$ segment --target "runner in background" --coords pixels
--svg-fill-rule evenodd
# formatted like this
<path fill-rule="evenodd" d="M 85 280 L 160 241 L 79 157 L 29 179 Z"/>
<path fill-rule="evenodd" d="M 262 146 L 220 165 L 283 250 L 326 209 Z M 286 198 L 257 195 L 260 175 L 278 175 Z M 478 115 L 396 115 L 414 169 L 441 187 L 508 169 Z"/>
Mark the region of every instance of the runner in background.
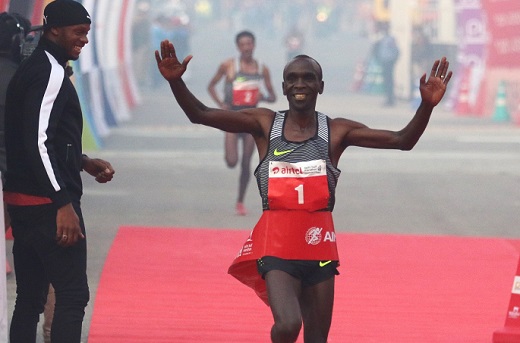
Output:
<path fill-rule="evenodd" d="M 255 37 L 250 31 L 242 31 L 236 35 L 235 42 L 240 55 L 238 58 L 230 58 L 221 63 L 216 73 L 211 80 L 208 86 L 208 91 L 211 97 L 221 109 L 238 110 L 257 107 L 259 101 L 273 102 L 277 99 L 272 86 L 269 69 L 253 57 L 255 46 Z M 237 165 L 239 158 L 239 151 L 238 142 L 242 140 L 242 157 L 240 163 L 239 190 L 236 205 L 236 214 L 241 215 L 246 215 L 247 211 L 244 205 L 244 200 L 251 173 L 250 161 L 254 151 L 255 145 L 253 137 L 247 133 L 235 133 L 225 132 L 225 159 L 228 167 L 232 168 Z M 224 88 L 224 99 L 220 98 L 216 90 L 216 86 L 221 79 L 225 79 Z M 261 85 L 263 81 L 267 95 L 262 94 Z"/>

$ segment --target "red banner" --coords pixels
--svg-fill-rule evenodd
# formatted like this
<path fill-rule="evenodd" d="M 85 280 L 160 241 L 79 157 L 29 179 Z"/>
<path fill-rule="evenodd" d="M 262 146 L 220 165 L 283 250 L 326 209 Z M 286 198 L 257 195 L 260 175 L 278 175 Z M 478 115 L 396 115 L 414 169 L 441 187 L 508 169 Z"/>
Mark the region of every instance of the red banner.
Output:
<path fill-rule="evenodd" d="M 487 15 L 488 23 L 488 30 L 490 34 L 488 48 L 488 66 L 497 67 L 520 67 L 520 0 L 481 0 Z"/>
<path fill-rule="evenodd" d="M 43 11 L 45 6 L 52 1 L 44 0 L 35 0 L 32 14 L 31 21 L 33 25 L 42 25 L 43 23 Z"/>

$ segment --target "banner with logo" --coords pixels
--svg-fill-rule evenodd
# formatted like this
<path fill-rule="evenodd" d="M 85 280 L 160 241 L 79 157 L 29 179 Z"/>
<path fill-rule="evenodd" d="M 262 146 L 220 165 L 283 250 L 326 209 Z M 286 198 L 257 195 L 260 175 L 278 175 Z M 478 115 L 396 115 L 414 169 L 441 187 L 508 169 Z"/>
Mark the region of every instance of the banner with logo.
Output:
<path fill-rule="evenodd" d="M 459 39 L 459 44 L 457 58 L 457 64 L 454 69 L 456 77 L 451 88 L 450 99 L 454 108 L 458 108 L 461 101 L 465 101 L 464 107 L 473 113 L 480 113 L 482 104 L 478 103 L 478 100 L 482 85 L 482 81 L 486 67 L 487 32 L 486 27 L 486 16 L 481 4 L 481 0 L 456 0 L 455 3 L 457 28 L 456 35 Z"/>
<path fill-rule="evenodd" d="M 489 35 L 488 56 L 488 66 L 495 67 L 499 67 L 516 68 L 520 67 L 520 0 L 482 0 L 483 6 L 486 12 Z"/>
<path fill-rule="evenodd" d="M 496 104 L 500 97 L 505 97 L 506 112 L 508 115 L 506 120 L 512 119 L 520 116 L 520 1 L 516 0 L 481 0 L 486 14 L 487 22 L 488 40 L 487 49 L 486 78 L 485 77 L 486 91 L 479 97 L 485 101 L 485 113 L 492 116 L 498 110 Z M 500 92 L 499 85 L 504 85 L 503 93 Z M 505 109 L 499 109 L 501 112 Z"/>

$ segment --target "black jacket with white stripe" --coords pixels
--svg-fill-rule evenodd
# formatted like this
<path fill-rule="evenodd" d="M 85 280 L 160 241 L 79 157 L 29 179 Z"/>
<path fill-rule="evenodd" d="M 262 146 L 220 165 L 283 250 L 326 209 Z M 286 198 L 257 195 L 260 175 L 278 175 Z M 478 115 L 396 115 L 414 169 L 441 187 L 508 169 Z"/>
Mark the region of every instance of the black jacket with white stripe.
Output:
<path fill-rule="evenodd" d="M 82 152 L 82 135 L 83 119 L 78 96 L 75 88 L 66 72 L 67 57 L 63 49 L 50 41 L 42 37 L 35 51 L 19 67 L 8 87 L 6 99 L 6 117 L 5 121 L 7 164 L 6 180 L 4 191 L 47 197 L 59 208 L 72 201 L 79 201 L 82 194 L 81 168 Z"/>

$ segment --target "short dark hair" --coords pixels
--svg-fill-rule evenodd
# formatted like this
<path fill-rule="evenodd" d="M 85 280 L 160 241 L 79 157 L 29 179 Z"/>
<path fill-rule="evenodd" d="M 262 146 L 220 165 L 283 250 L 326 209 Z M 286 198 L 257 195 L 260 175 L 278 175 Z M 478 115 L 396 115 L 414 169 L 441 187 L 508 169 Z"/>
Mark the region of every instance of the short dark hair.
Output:
<path fill-rule="evenodd" d="M 315 59 L 309 56 L 304 54 L 301 54 L 294 57 L 288 62 L 284 68 L 283 73 L 285 76 L 285 71 L 288 65 L 292 62 L 298 59 L 306 59 L 310 60 L 315 63 L 318 67 L 318 73 L 319 81 L 322 81 L 323 79 L 323 73 L 322 68 L 319 62 Z"/>
<path fill-rule="evenodd" d="M 248 37 L 251 38 L 255 43 L 255 37 L 253 33 L 249 31 L 245 30 L 238 33 L 235 38 L 235 43 L 238 45 L 239 40 L 244 37 Z"/>

